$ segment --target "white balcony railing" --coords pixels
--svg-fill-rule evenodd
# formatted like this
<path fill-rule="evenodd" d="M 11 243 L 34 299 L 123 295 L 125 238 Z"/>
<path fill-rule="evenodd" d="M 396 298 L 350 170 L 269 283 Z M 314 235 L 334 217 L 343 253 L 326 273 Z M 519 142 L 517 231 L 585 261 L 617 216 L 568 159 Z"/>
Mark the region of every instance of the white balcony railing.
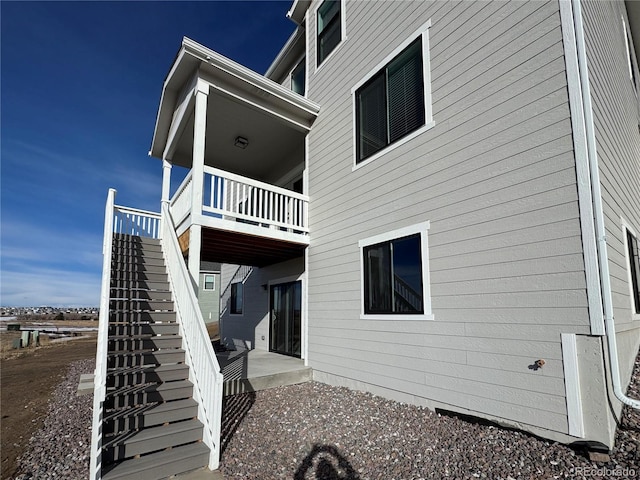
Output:
<path fill-rule="evenodd" d="M 205 166 L 202 185 L 203 193 L 202 208 L 198 214 L 268 228 L 292 232 L 299 235 L 308 235 L 308 196 L 286 189 L 214 168 Z M 176 226 L 180 227 L 191 213 L 192 198 L 194 185 L 191 171 L 182 183 L 171 201 L 171 214 Z"/>

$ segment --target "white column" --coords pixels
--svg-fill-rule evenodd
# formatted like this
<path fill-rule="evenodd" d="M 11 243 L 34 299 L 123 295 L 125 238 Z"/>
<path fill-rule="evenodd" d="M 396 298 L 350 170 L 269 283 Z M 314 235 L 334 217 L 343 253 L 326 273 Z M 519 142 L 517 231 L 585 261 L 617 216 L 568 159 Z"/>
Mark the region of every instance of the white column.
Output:
<path fill-rule="evenodd" d="M 172 164 L 164 158 L 163 163 L 162 191 L 161 202 L 166 203 L 170 202 L 170 190 L 171 174 Z"/>
<path fill-rule="evenodd" d="M 204 170 L 205 150 L 206 122 L 208 91 L 208 84 L 202 80 L 198 79 L 195 96 L 194 132 L 193 145 L 192 172 L 192 197 L 191 214 L 192 222 L 190 227 L 188 268 L 195 286 L 197 287 L 199 283 L 200 260 L 201 246 L 201 217 L 203 197 Z"/>

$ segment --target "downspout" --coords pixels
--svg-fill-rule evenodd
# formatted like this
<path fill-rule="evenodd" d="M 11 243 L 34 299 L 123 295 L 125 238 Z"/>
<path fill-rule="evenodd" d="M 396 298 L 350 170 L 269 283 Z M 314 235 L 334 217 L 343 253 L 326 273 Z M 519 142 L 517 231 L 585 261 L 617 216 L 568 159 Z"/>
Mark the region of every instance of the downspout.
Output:
<path fill-rule="evenodd" d="M 572 0 L 578 59 L 578 65 L 581 88 L 587 143 L 587 153 L 591 176 L 592 194 L 597 247 L 605 325 L 605 335 L 607 340 L 610 372 L 615 396 L 623 403 L 636 409 L 640 409 L 640 401 L 627 397 L 621 385 L 612 297 L 609 271 L 605 224 L 603 210 L 593 117 L 589 81 L 581 7 L 581 0 Z"/>

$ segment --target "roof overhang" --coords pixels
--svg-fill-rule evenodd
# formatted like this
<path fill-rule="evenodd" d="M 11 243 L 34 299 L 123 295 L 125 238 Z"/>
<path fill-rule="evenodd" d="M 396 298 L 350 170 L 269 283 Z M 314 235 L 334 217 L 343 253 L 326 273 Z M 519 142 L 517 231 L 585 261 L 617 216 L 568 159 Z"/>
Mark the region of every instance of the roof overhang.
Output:
<path fill-rule="evenodd" d="M 629 23 L 629 27 L 633 40 L 636 57 L 640 63 L 640 1 L 636 0 L 625 0 L 625 6 L 626 6 Z"/>
<path fill-rule="evenodd" d="M 311 0 L 295 0 L 287 13 L 287 17 L 299 25 L 303 26 L 306 12 L 311 4 Z"/>
<path fill-rule="evenodd" d="M 308 131 L 318 115 L 320 108 L 317 104 L 271 80 L 185 37 L 180 49 L 164 83 L 150 152 L 151 156 L 162 159 L 167 152 L 168 142 L 172 141 L 171 135 L 179 135 L 175 125 L 182 122 L 179 117 L 188 118 L 194 107 L 193 97 L 204 81 L 214 93 L 227 102 L 232 102 L 254 112 L 269 116 L 297 131 L 304 132 Z"/>

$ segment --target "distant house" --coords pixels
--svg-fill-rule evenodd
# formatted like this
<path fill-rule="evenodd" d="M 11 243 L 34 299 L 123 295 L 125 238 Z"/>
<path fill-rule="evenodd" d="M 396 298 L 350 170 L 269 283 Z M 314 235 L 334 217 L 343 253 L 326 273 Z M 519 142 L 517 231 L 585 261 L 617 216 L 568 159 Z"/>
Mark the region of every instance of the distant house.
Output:
<path fill-rule="evenodd" d="M 563 0 L 519 2 L 417 1 L 413 2 L 295 1 L 287 14 L 299 26 L 263 76 L 185 37 L 163 86 L 151 154 L 163 161 L 163 201 L 194 283 L 201 284 L 200 262 L 221 263 L 221 336 L 228 346 L 270 351 L 303 359 L 317 381 L 364 390 L 395 400 L 477 416 L 566 443 L 590 440 L 611 448 L 623 403 L 640 406 L 624 394 L 640 343 L 640 74 L 639 70 L 640 2 Z M 169 188 L 173 164 L 192 169 L 175 194 Z"/>
<path fill-rule="evenodd" d="M 218 322 L 220 315 L 220 264 L 212 262 L 202 262 L 200 269 L 198 287 L 198 301 L 204 322 L 208 324 Z"/>

